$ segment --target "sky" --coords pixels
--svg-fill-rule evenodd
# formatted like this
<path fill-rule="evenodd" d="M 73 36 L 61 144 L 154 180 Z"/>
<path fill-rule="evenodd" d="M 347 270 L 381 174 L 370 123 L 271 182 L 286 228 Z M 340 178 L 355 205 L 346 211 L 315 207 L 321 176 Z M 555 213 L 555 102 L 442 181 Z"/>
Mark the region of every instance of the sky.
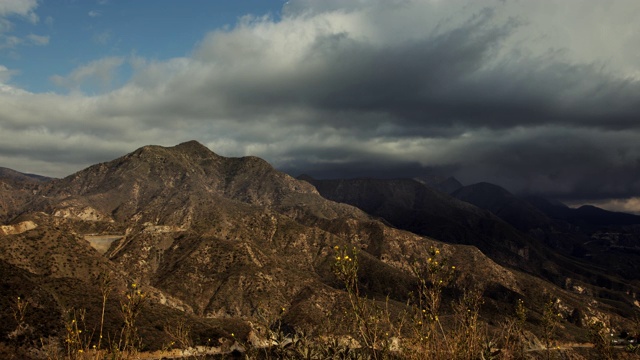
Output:
<path fill-rule="evenodd" d="M 306 173 L 317 178 L 358 177 L 411 177 L 429 174 L 453 175 L 464 184 L 485 181 L 501 185 L 513 192 L 538 194 L 575 204 L 592 203 L 614 210 L 640 212 L 640 21 L 640 2 L 636 0 L 282 0 L 205 1 L 201 0 L 0 0 L 0 166 L 60 178 L 98 162 L 108 161 L 148 144 L 168 146 L 195 139 L 222 156 L 258 155 L 292 176 Z"/>

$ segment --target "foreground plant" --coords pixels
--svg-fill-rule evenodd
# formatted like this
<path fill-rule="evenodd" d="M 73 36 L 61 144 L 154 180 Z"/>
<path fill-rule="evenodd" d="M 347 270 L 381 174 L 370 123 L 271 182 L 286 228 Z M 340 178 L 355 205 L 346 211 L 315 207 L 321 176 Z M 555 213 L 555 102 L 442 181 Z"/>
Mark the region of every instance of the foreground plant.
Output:
<path fill-rule="evenodd" d="M 440 315 L 443 289 L 451 284 L 456 270 L 455 266 L 449 265 L 449 261 L 437 248 L 431 247 L 428 253 L 429 257 L 424 261 L 413 261 L 412 270 L 418 285 L 417 292 L 411 296 L 411 300 L 409 304 L 412 321 L 413 336 L 408 340 L 409 346 L 407 350 L 412 359 L 423 359 L 426 353 L 431 359 L 448 359 L 454 351 L 453 346 L 442 325 Z"/>
<path fill-rule="evenodd" d="M 375 360 L 387 357 L 392 343 L 392 334 L 400 332 L 393 324 L 389 310 L 389 301 L 387 297 L 384 307 L 377 306 L 373 300 L 362 296 L 358 283 L 358 275 L 359 261 L 358 250 L 354 247 L 346 247 L 334 246 L 335 260 L 332 267 L 335 275 L 343 284 L 347 293 L 350 306 L 349 321 L 362 348 L 368 356 Z"/>
<path fill-rule="evenodd" d="M 98 351 L 102 348 L 102 344 L 105 312 L 107 300 L 113 288 L 110 274 L 106 272 L 102 272 L 98 277 L 97 280 L 99 284 L 102 300 L 101 316 L 99 332 L 99 337 L 97 347 Z"/>
<path fill-rule="evenodd" d="M 503 342 L 501 350 L 501 358 L 506 360 L 513 359 L 525 359 L 525 341 L 524 327 L 527 317 L 527 310 L 522 299 L 518 299 L 515 308 L 515 317 L 513 317 L 504 322 L 502 326 L 502 333 L 501 335 Z"/>
<path fill-rule="evenodd" d="M 462 360 L 470 360 L 478 358 L 478 354 L 492 355 L 492 344 L 486 337 L 486 330 L 479 320 L 479 310 L 483 302 L 482 298 L 483 292 L 479 289 L 467 289 L 464 290 L 463 295 L 454 306 L 454 315 L 455 323 L 453 331 L 453 336 L 454 358 Z"/>
<path fill-rule="evenodd" d="M 146 301 L 146 296 L 139 288 L 138 284 L 134 282 L 128 288 L 126 294 L 126 300 L 121 303 L 121 313 L 123 317 L 124 323 L 121 334 L 118 350 L 127 354 L 134 354 L 138 352 L 142 345 L 142 340 L 139 335 L 136 321 L 141 312 Z"/>
<path fill-rule="evenodd" d="M 613 346 L 611 342 L 611 338 L 609 330 L 606 328 L 604 323 L 596 320 L 589 323 L 589 336 L 590 340 L 594 345 L 594 347 L 599 356 L 600 359 L 606 360 L 610 360 L 614 358 L 613 350 Z"/>
<path fill-rule="evenodd" d="M 552 343 L 555 337 L 555 331 L 561 317 L 561 315 L 557 310 L 556 299 L 555 299 L 547 295 L 547 299 L 545 302 L 543 310 L 542 322 L 543 332 L 543 338 L 546 352 L 546 356 L 547 360 L 551 359 L 551 351 Z"/>
<path fill-rule="evenodd" d="M 65 324 L 65 345 L 66 355 L 65 359 L 71 360 L 88 359 L 101 359 L 101 353 L 96 345 L 92 345 L 93 332 L 88 329 L 86 322 L 86 309 L 75 310 L 77 309 L 72 309 L 67 312 L 67 320 Z"/>

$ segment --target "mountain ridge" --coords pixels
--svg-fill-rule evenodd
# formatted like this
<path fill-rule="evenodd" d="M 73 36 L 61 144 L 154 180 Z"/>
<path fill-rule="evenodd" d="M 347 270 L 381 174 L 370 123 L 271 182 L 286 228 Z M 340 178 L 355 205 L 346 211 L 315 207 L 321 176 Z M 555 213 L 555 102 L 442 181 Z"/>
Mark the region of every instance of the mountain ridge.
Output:
<path fill-rule="evenodd" d="M 23 232 L 0 237 L 0 260 L 9 267 L 37 275 L 34 287 L 51 295 L 52 301 L 36 305 L 52 307 L 59 314 L 70 300 L 49 282 L 61 282 L 75 294 L 101 271 L 116 273 L 120 289 L 133 281 L 150 294 L 153 313 L 183 314 L 202 320 L 256 322 L 262 317 L 275 318 L 284 309 L 283 319 L 294 328 L 312 328 L 329 318 L 338 323 L 345 294 L 331 271 L 335 246 L 348 246 L 358 249 L 361 268 L 358 278 L 363 293 L 372 298 L 389 297 L 392 308 L 401 309 L 416 284 L 410 266 L 416 261 L 426 262 L 431 247 L 437 248 L 453 262 L 460 274 L 459 282 L 470 281 L 485 289 L 486 314 L 497 322 L 505 317 L 516 298 L 530 298 L 532 310 L 540 314 L 543 291 L 556 294 L 566 308 L 566 317 L 590 296 L 577 290 L 582 285 L 589 291 L 598 290 L 574 278 L 574 285 L 562 289 L 513 267 L 504 267 L 489 258 L 474 246 L 448 243 L 393 227 L 356 207 L 322 198 L 318 188 L 276 170 L 264 160 L 255 157 L 227 158 L 218 155 L 197 142 L 188 142 L 171 147 L 146 146 L 113 160 L 91 166 L 74 174 L 38 185 L 27 200 L 16 205 L 13 216 L 3 222 L 9 225 L 31 220 L 37 227 Z M 421 189 L 426 196 L 407 198 L 395 195 L 398 204 L 426 205 L 435 198 L 453 201 L 470 214 L 484 214 L 488 212 L 429 188 L 415 181 L 401 180 L 390 194 L 405 195 L 408 189 Z M 595 302 L 588 315 L 610 314 L 617 321 L 624 322 L 624 318 L 616 314 L 611 304 Z M 93 248 L 91 240 L 101 236 L 112 240 L 108 249 L 102 253 Z M 149 320 L 144 327 L 150 335 L 161 339 L 159 320 Z M 498 243 L 507 253 L 505 262 L 528 255 Z M 91 303 L 100 303 L 94 290 L 84 297 Z M 624 315 L 629 311 L 627 297 L 622 299 Z M 571 323 L 565 323 L 575 333 L 581 331 Z M 486 215 L 495 224 L 501 224 L 494 215 Z M 11 287 L 20 292 L 20 283 L 13 282 Z M 0 317 L 10 320 L 10 314 L 4 313 Z M 449 295 L 452 300 L 457 294 L 452 290 Z"/>

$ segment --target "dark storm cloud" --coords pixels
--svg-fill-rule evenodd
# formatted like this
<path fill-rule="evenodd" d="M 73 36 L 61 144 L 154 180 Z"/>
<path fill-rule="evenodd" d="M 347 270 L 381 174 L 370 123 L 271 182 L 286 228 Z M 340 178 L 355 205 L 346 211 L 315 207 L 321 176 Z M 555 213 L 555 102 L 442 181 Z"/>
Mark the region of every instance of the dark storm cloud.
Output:
<path fill-rule="evenodd" d="M 429 135 L 434 127 L 449 128 L 453 126 L 503 128 L 549 124 L 610 129 L 638 128 L 637 114 L 640 110 L 640 83 L 610 74 L 594 64 L 566 64 L 552 55 L 536 59 L 503 59 L 493 64 L 496 50 L 518 25 L 515 21 L 499 27 L 490 26 L 491 12 L 467 21 L 464 26 L 436 36 L 420 40 L 380 47 L 349 38 L 347 34 L 316 37 L 301 65 L 285 73 L 277 73 L 262 84 L 229 82 L 223 86 L 229 101 L 240 107 L 244 105 L 270 107 L 304 106 L 325 111 L 386 114 L 393 123 L 403 127 L 415 127 L 412 134 Z M 367 119 L 362 123 L 355 121 L 335 121 L 329 116 L 324 123 L 339 127 L 360 127 L 371 123 L 375 118 Z"/>

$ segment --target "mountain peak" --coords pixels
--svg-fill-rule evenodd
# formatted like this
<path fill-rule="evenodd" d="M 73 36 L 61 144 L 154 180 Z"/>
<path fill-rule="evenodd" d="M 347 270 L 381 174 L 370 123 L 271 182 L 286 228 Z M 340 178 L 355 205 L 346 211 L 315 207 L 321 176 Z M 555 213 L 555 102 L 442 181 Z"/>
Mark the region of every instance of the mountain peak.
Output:
<path fill-rule="evenodd" d="M 27 173 L 23 173 L 15 170 L 3 167 L 0 167 L 0 179 L 12 180 L 17 181 L 45 182 L 51 180 L 51 178 L 39 175 Z"/>
<path fill-rule="evenodd" d="M 312 182 L 315 180 L 313 177 L 305 173 L 306 174 L 302 174 L 297 177 L 296 178 L 296 179 L 306 181 L 311 183 Z"/>
<path fill-rule="evenodd" d="M 463 187 L 463 186 L 456 178 L 452 176 L 446 177 L 438 175 L 423 175 L 412 179 L 447 194 L 451 194 L 455 191 Z"/>
<path fill-rule="evenodd" d="M 201 143 L 195 140 L 191 140 L 179 144 L 174 146 L 174 148 L 184 150 L 191 150 L 208 151 L 210 152 L 211 150 Z"/>
<path fill-rule="evenodd" d="M 174 149 L 187 154 L 197 155 L 204 156 L 219 156 L 216 154 L 207 147 L 201 143 L 195 140 L 191 140 L 186 142 L 181 143 L 169 149 Z"/>
<path fill-rule="evenodd" d="M 136 157 L 157 159 L 164 158 L 168 156 L 173 157 L 185 157 L 193 159 L 220 158 L 220 156 L 216 154 L 204 145 L 194 140 L 184 142 L 174 146 L 168 147 L 157 145 L 148 145 L 139 148 L 124 157 L 125 158 Z"/>

